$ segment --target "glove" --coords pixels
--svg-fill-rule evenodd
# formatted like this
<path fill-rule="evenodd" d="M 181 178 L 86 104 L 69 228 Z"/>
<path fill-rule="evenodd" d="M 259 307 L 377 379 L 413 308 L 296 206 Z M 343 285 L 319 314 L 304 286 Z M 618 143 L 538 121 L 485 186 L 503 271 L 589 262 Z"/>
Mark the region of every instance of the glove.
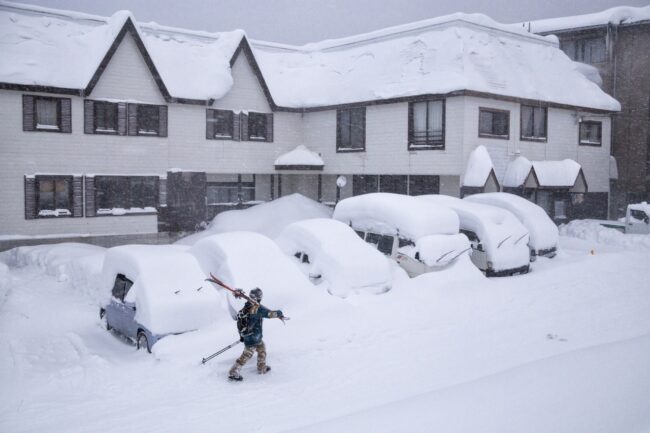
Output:
<path fill-rule="evenodd" d="M 245 295 L 243 291 L 244 290 L 238 289 L 237 288 L 234 292 L 234 296 L 237 298 L 243 298 Z"/>
<path fill-rule="evenodd" d="M 284 317 L 284 316 L 281 310 L 278 310 L 276 313 L 278 318 L 281 319 L 285 318 Z"/>
<path fill-rule="evenodd" d="M 240 342 L 244 342 L 244 339 L 241 335 L 239 340 Z"/>

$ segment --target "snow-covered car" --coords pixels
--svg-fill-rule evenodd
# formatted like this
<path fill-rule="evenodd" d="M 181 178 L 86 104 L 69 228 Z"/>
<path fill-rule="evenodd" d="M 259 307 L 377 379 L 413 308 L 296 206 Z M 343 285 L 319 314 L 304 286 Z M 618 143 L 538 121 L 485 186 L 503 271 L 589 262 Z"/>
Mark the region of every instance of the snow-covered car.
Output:
<path fill-rule="evenodd" d="M 456 213 L 446 207 L 423 201 L 411 196 L 388 193 L 370 193 L 345 199 L 338 203 L 332 217 L 352 227 L 363 240 L 376 247 L 379 251 L 395 260 L 412 277 L 423 273 L 442 269 L 454 261 L 460 255 L 471 250 L 467 237 L 459 233 L 459 219 Z"/>
<path fill-rule="evenodd" d="M 512 213 L 525 226 L 529 233 L 529 237 L 528 244 L 530 252 L 530 260 L 534 261 L 538 255 L 550 258 L 554 257 L 557 253 L 557 249 L 559 238 L 558 228 L 544 210 L 544 209 L 524 198 L 513 194 L 502 192 L 494 192 L 492 193 L 483 193 L 475 194 L 465 197 L 464 200 L 498 207 L 506 210 Z"/>
<path fill-rule="evenodd" d="M 418 199 L 445 206 L 457 213 L 460 221 L 460 231 L 468 237 L 472 247 L 471 261 L 488 276 L 504 276 L 527 273 L 529 269 L 528 231 L 513 214 L 506 210 L 488 205 L 476 203 L 445 195 L 422 195 Z"/>
<path fill-rule="evenodd" d="M 100 316 L 106 319 L 106 329 L 116 331 L 136 342 L 138 349 L 146 349 L 150 352 L 154 344 L 166 335 L 183 333 L 194 330 L 213 322 L 221 309 L 220 302 L 220 295 L 205 282 L 205 276 L 197 261 L 184 247 L 166 246 L 129 245 L 116 247 L 107 250 L 102 271 L 102 300 L 100 308 Z"/>
<path fill-rule="evenodd" d="M 650 234 L 650 205 L 646 202 L 640 202 L 642 203 L 630 204 L 627 207 L 625 216 L 617 221 L 609 221 L 597 220 L 602 226 L 615 229 L 627 234 Z"/>
<path fill-rule="evenodd" d="M 259 233 L 243 231 L 237 231 L 211 235 L 200 240 L 189 250 L 197 259 L 201 267 L 206 275 L 213 274 L 230 286 L 247 290 L 258 287 L 264 291 L 264 300 L 273 305 L 287 306 L 298 301 L 314 291 L 313 286 L 294 261 L 285 255 L 275 242 L 269 238 Z M 237 306 L 232 296 L 225 296 L 232 308 L 228 307 L 232 315 Z"/>
<path fill-rule="evenodd" d="M 381 293 L 391 289 L 391 272 L 389 260 L 374 248 L 362 241 L 349 226 L 337 220 L 317 218 L 296 222 L 286 227 L 276 240 L 281 249 L 300 263 L 303 270 L 316 284 L 326 284 L 331 294 L 343 297 L 360 290 L 375 293 Z"/>

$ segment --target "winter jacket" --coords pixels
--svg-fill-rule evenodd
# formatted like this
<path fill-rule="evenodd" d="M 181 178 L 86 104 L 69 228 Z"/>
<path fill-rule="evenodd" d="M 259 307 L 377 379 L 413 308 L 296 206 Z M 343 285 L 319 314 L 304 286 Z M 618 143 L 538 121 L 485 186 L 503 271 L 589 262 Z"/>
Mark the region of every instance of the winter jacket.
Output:
<path fill-rule="evenodd" d="M 243 320 L 246 325 L 239 329 L 242 339 L 246 347 L 256 346 L 262 342 L 263 334 L 262 320 L 265 318 L 282 318 L 283 314 L 281 310 L 270 310 L 263 306 L 259 305 L 254 305 L 249 302 L 248 301 L 238 314 L 238 326 Z"/>

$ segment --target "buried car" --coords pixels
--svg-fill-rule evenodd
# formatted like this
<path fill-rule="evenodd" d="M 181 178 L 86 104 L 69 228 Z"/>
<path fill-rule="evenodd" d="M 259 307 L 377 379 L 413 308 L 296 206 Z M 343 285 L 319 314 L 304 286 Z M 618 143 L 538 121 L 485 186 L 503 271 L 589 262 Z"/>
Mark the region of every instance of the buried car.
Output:
<path fill-rule="evenodd" d="M 138 349 L 145 349 L 150 352 L 153 345 L 164 336 L 195 330 L 214 321 L 220 310 L 220 295 L 204 282 L 205 276 L 195 258 L 182 247 L 167 246 L 129 245 L 116 247 L 107 250 L 102 272 L 102 289 L 104 297 L 100 309 L 100 316 L 105 318 L 107 330 L 112 329 L 136 342 Z"/>
<path fill-rule="evenodd" d="M 329 293 L 343 298 L 353 292 L 362 291 L 380 293 L 388 291 L 391 287 L 391 270 L 389 261 L 374 248 L 362 241 L 348 225 L 336 220 L 319 218 L 300 221 L 288 225 L 276 239 L 279 246 L 288 255 L 295 258 L 315 284 L 326 283 Z"/>
<path fill-rule="evenodd" d="M 543 208 L 522 197 L 513 194 L 502 192 L 494 192 L 492 193 L 483 193 L 475 194 L 465 197 L 464 200 L 498 207 L 506 210 L 512 213 L 526 228 L 530 235 L 528 242 L 530 253 L 530 260 L 534 261 L 538 255 L 551 258 L 556 256 L 559 237 L 559 232 L 556 225 L 547 214 Z"/>
<path fill-rule="evenodd" d="M 468 237 L 472 248 L 471 258 L 473 263 L 488 276 L 506 276 L 529 272 L 529 251 L 527 246 L 529 233 L 513 214 L 505 210 L 492 206 L 471 202 L 454 197 L 443 195 L 424 195 L 417 198 L 450 208 L 458 214 L 460 222 L 460 231 Z"/>
<path fill-rule="evenodd" d="M 376 247 L 379 251 L 395 260 L 412 277 L 427 272 L 443 269 L 462 254 L 470 251 L 470 245 L 465 235 L 459 233 L 459 216 L 447 207 L 424 201 L 411 196 L 389 193 L 370 193 L 344 199 L 338 203 L 332 217 L 350 226 L 366 242 Z"/>

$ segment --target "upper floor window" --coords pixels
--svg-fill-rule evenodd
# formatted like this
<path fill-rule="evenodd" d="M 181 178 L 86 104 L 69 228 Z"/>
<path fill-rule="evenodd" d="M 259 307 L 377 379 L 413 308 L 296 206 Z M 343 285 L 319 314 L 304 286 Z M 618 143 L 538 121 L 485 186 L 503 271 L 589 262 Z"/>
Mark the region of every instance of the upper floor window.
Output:
<path fill-rule="evenodd" d="M 579 143 L 582 145 L 601 146 L 602 142 L 602 123 L 594 121 L 582 121 L 580 124 L 580 128 L 579 135 L 580 139 Z"/>
<path fill-rule="evenodd" d="M 229 110 L 216 110 L 208 109 L 207 114 L 207 133 L 206 138 L 211 139 L 234 139 L 234 113 Z"/>
<path fill-rule="evenodd" d="M 445 107 L 443 99 L 433 101 L 413 102 L 409 104 L 409 129 L 408 148 L 413 150 L 422 149 L 444 149 L 444 115 Z"/>
<path fill-rule="evenodd" d="M 547 139 L 547 107 L 538 107 L 525 105 L 521 105 L 521 139 L 524 140 L 543 141 Z"/>
<path fill-rule="evenodd" d="M 365 151 L 365 118 L 366 110 L 364 106 L 359 108 L 343 109 L 337 110 L 337 151 L 341 152 L 358 151 Z"/>
<path fill-rule="evenodd" d="M 267 141 L 267 118 L 266 114 L 262 113 L 250 112 L 248 115 L 248 136 L 249 140 L 254 140 Z"/>
<path fill-rule="evenodd" d="M 71 132 L 71 100 L 68 98 L 61 98 L 40 96 L 28 95 L 23 95 L 23 131 L 67 132 Z"/>
<path fill-rule="evenodd" d="M 510 112 L 505 110 L 500 110 L 480 107 L 479 110 L 479 136 L 482 137 L 490 138 L 509 139 L 509 126 Z"/>
<path fill-rule="evenodd" d="M 36 176 L 37 206 L 37 215 L 41 217 L 54 216 L 72 216 L 72 178 L 67 176 Z"/>
<path fill-rule="evenodd" d="M 96 133 L 117 134 L 118 126 L 118 103 L 103 102 L 97 101 L 94 104 L 94 132 Z"/>
<path fill-rule="evenodd" d="M 160 122 L 158 106 L 150 105 L 137 105 L 137 131 L 139 135 L 158 135 L 160 130 L 159 131 Z"/>
<path fill-rule="evenodd" d="M 573 60 L 586 63 L 600 63 L 606 61 L 606 42 L 604 37 L 599 37 L 595 38 L 589 38 L 573 40 L 561 41 L 560 48 Z"/>

